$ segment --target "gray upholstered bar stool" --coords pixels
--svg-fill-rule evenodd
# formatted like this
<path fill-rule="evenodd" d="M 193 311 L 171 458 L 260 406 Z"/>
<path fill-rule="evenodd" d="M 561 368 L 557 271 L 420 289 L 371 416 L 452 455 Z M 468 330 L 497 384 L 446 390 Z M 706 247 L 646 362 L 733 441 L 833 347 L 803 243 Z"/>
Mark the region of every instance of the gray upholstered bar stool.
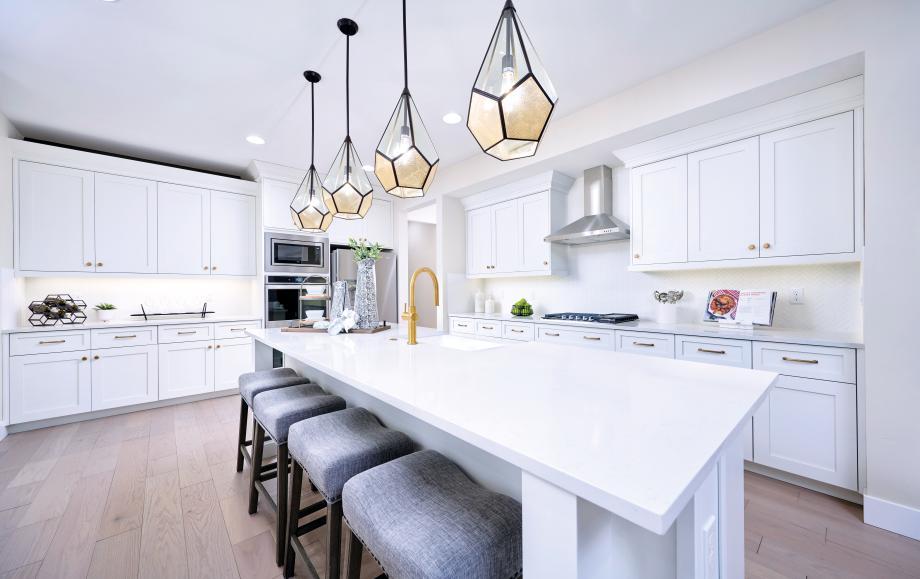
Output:
<path fill-rule="evenodd" d="M 288 439 L 292 468 L 284 574 L 286 578 L 294 576 L 295 549 L 315 574 L 315 570 L 299 537 L 325 524 L 327 528 L 326 578 L 339 578 L 341 573 L 341 538 L 342 508 L 341 495 L 343 486 L 354 475 L 412 452 L 414 447 L 412 440 L 403 433 L 384 427 L 373 414 L 363 408 L 350 408 L 299 422 L 290 427 Z M 325 500 L 310 506 L 302 512 L 300 506 L 301 488 L 305 471 Z M 328 508 L 325 516 L 300 526 L 300 515 L 316 512 L 323 507 Z"/>
<path fill-rule="evenodd" d="M 246 447 L 251 446 L 252 441 L 246 439 L 247 426 L 249 411 L 253 404 L 253 400 L 256 395 L 273 389 L 306 383 L 310 380 L 300 376 L 292 369 L 288 368 L 276 368 L 268 370 L 252 372 L 241 375 L 238 380 L 241 398 L 236 472 L 242 472 L 245 459 L 251 463 L 251 456 Z"/>
<path fill-rule="evenodd" d="M 345 519 L 352 531 L 349 551 L 347 579 L 359 579 L 363 543 L 391 579 L 508 579 L 519 577 L 522 571 L 522 506 L 512 498 L 488 490 L 471 481 L 452 461 L 432 450 L 424 450 L 397 459 L 357 475 L 345 484 L 342 499 Z"/>
<path fill-rule="evenodd" d="M 257 511 L 260 492 L 277 515 L 276 544 L 276 561 L 279 566 L 283 564 L 288 496 L 288 436 L 290 425 L 320 415 L 345 409 L 346 403 L 341 397 L 329 394 L 316 384 L 302 384 L 263 392 L 254 398 L 253 414 L 255 423 L 248 513 L 253 514 Z M 273 469 L 261 467 L 266 434 L 277 444 L 277 458 Z M 278 503 L 274 502 L 262 483 L 274 478 L 278 478 L 277 491 Z"/>

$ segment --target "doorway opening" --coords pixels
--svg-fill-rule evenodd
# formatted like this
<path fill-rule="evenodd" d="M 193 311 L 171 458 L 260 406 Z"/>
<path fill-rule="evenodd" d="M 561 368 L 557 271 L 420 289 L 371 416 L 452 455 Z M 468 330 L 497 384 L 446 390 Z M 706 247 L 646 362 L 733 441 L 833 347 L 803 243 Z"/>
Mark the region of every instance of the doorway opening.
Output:
<path fill-rule="evenodd" d="M 437 272 L 437 203 L 432 203 L 426 206 L 407 212 L 408 238 L 408 254 L 407 259 L 409 276 L 419 267 L 429 267 Z M 437 329 L 437 309 L 434 305 L 433 287 L 427 279 L 423 279 L 416 286 L 416 305 L 418 316 L 417 326 Z"/>

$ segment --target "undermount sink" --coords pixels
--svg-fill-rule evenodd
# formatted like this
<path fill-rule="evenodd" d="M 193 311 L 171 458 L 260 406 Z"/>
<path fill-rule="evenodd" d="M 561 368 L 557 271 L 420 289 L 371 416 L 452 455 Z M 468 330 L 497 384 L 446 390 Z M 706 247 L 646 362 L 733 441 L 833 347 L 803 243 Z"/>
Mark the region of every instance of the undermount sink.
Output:
<path fill-rule="evenodd" d="M 418 339 L 419 345 L 436 345 L 442 347 L 463 351 L 478 351 L 501 347 L 503 344 L 460 337 L 453 335 L 437 335 Z"/>

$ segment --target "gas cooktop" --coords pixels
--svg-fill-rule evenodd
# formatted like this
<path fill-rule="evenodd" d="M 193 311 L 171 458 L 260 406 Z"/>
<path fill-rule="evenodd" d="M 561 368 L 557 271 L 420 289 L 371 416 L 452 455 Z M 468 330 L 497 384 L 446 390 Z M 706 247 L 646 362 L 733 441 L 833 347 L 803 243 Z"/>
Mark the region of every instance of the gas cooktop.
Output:
<path fill-rule="evenodd" d="M 632 314 L 610 313 L 606 314 L 592 313 L 582 313 L 565 312 L 561 313 L 554 313 L 544 314 L 543 319 L 589 322 L 613 324 L 635 321 L 639 319 L 637 315 Z"/>

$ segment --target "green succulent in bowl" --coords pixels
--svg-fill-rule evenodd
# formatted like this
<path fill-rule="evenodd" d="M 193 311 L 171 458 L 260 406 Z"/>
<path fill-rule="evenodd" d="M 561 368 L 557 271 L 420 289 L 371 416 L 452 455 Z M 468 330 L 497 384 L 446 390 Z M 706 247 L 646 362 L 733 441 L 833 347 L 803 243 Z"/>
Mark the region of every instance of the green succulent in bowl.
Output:
<path fill-rule="evenodd" d="M 524 317 L 533 316 L 533 311 L 532 306 L 525 300 L 527 299 L 522 298 L 513 304 L 511 310 L 511 314 L 515 316 Z"/>

